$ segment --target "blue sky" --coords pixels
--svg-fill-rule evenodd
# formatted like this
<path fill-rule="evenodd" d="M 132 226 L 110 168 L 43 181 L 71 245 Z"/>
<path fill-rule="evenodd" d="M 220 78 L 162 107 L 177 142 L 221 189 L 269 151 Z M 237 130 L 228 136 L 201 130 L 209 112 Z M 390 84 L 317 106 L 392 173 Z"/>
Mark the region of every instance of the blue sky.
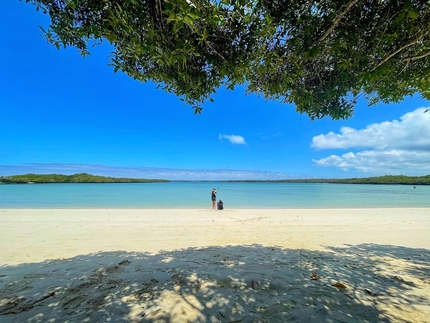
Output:
<path fill-rule="evenodd" d="M 0 52 L 0 176 L 27 173 L 56 173 L 69 174 L 80 172 L 112 176 L 200 180 L 362 177 L 389 174 L 422 175 L 430 174 L 430 113 L 423 113 L 430 103 L 417 95 L 395 104 L 368 107 L 365 101 L 359 101 L 354 116 L 347 121 L 333 121 L 328 118 L 312 121 L 308 116 L 297 113 L 294 106 L 267 101 L 254 95 L 245 95 L 243 87 L 231 92 L 221 88 L 214 97 L 215 102 L 205 104 L 202 115 L 194 115 L 192 108 L 185 105 L 176 97 L 159 89 L 152 83 L 140 83 L 119 72 L 115 74 L 109 64 L 110 48 L 108 44 L 93 48 L 90 56 L 83 58 L 74 47 L 59 50 L 47 43 L 38 26 L 48 27 L 49 16 L 36 11 L 34 6 L 15 0 L 8 0 L 0 13 L 2 48 Z"/>

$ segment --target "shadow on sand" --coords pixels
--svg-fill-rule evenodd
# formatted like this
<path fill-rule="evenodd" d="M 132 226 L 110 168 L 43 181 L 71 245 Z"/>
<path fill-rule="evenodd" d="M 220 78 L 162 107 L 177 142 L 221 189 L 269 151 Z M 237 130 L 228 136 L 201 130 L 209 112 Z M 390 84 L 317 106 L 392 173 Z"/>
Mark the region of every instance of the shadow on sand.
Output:
<path fill-rule="evenodd" d="M 279 322 L 430 322 L 430 250 L 371 244 L 345 246 L 340 248 L 326 247 L 328 251 L 315 251 L 267 247 L 259 245 L 194 248 L 150 254 L 124 251 L 102 252 L 65 259 L 0 267 L 0 322 Z"/>

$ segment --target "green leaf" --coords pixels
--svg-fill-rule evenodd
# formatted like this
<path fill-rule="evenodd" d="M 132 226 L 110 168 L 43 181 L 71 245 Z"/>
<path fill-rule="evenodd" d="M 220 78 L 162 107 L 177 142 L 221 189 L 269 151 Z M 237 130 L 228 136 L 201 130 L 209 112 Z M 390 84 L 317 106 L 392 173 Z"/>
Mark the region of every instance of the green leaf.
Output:
<path fill-rule="evenodd" d="M 184 16 L 183 22 L 191 28 L 193 29 L 194 28 L 194 24 L 192 20 L 187 16 L 185 18 Z"/>
<path fill-rule="evenodd" d="M 418 13 L 416 11 L 412 10 L 411 10 L 407 12 L 407 18 L 416 19 L 418 18 Z"/>
<path fill-rule="evenodd" d="M 203 113 L 202 112 L 203 108 L 202 108 L 198 106 L 193 106 L 194 112 L 195 115 Z"/>
<path fill-rule="evenodd" d="M 167 23 L 169 23 L 173 21 L 176 21 L 177 19 L 176 15 L 177 14 L 173 13 L 167 18 Z"/>
<path fill-rule="evenodd" d="M 72 2 L 69 2 L 67 6 L 71 8 L 73 10 L 77 9 L 76 8 L 76 3 L 74 1 L 70 1 Z"/>

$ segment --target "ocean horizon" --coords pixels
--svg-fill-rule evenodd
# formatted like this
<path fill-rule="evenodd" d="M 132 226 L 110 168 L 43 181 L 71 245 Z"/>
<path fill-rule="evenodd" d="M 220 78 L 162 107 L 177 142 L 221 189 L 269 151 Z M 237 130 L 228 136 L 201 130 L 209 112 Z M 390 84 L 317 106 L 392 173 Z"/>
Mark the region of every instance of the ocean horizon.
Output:
<path fill-rule="evenodd" d="M 210 190 L 217 188 L 217 198 L 223 200 L 225 209 L 246 208 L 369 208 L 396 207 L 430 207 L 430 186 L 399 185 L 308 183 L 248 182 L 239 182 L 174 181 L 159 183 L 71 183 L 39 184 L 14 184 L 0 185 L 0 208 L 178 208 L 211 208 Z"/>

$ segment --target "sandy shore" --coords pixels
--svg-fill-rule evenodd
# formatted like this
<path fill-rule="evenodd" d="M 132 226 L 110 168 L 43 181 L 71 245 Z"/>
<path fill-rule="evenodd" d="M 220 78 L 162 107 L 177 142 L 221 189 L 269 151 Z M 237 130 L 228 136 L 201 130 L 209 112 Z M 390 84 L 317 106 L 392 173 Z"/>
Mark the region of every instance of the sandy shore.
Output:
<path fill-rule="evenodd" d="M 248 209 L 215 211 L 209 210 L 129 209 L 0 209 L 0 322 L 430 322 L 430 209 Z"/>

